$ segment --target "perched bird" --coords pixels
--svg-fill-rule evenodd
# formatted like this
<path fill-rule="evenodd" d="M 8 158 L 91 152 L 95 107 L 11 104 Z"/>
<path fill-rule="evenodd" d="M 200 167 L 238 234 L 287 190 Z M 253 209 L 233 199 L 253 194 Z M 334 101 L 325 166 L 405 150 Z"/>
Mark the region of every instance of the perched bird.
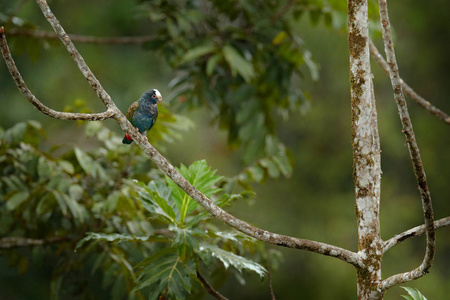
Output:
<path fill-rule="evenodd" d="M 140 133 L 146 135 L 146 132 L 150 130 L 155 123 L 158 116 L 158 112 L 157 103 L 160 103 L 162 101 L 162 97 L 160 93 L 157 89 L 153 89 L 145 92 L 138 101 L 134 102 L 129 108 L 126 115 L 127 119 L 138 129 Z M 131 144 L 133 140 L 127 133 L 121 142 L 124 144 Z"/>

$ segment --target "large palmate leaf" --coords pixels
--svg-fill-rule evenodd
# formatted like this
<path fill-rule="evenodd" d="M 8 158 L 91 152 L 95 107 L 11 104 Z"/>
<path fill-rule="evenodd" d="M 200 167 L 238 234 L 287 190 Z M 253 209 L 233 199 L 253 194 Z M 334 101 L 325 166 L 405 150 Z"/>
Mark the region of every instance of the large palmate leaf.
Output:
<path fill-rule="evenodd" d="M 175 210 L 177 208 L 174 204 L 171 195 L 171 189 L 166 186 L 165 182 L 159 181 L 151 181 L 148 185 L 140 184 L 145 190 L 139 193 L 140 196 L 139 199 L 143 204 L 144 208 L 156 216 L 161 220 L 168 224 L 176 223 L 177 216 Z"/>
<path fill-rule="evenodd" d="M 188 261 L 184 264 L 183 264 L 175 249 L 167 248 L 160 251 L 151 257 L 138 264 L 137 267 L 136 278 L 134 291 L 140 290 L 148 287 L 150 291 L 149 295 L 149 299 L 158 299 L 158 296 L 165 295 L 172 299 L 184 299 L 191 289 L 191 277 L 195 275 L 194 261 Z"/>
<path fill-rule="evenodd" d="M 187 167 L 182 164 L 178 171 L 194 186 L 207 197 L 209 197 L 222 190 L 213 186 L 223 177 L 215 175 L 216 171 L 210 168 L 205 160 L 201 160 L 195 162 L 188 167 Z M 180 223 L 184 222 L 186 215 L 193 211 L 197 207 L 197 203 L 170 179 L 166 176 L 166 181 L 172 192 L 173 199 L 177 208 L 180 210 Z"/>
<path fill-rule="evenodd" d="M 255 262 L 244 257 L 240 256 L 228 251 L 222 249 L 215 245 L 206 243 L 201 243 L 199 250 L 201 255 L 203 254 L 210 255 L 215 258 L 221 261 L 226 269 L 230 266 L 235 267 L 240 273 L 244 269 L 255 272 L 262 277 L 267 274 L 267 270 L 261 265 Z"/>

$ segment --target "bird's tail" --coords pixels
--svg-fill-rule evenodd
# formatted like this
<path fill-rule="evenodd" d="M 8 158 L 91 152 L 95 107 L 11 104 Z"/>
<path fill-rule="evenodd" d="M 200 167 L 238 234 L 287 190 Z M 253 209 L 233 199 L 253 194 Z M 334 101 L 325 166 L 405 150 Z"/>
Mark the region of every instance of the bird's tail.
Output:
<path fill-rule="evenodd" d="M 128 134 L 127 132 L 126 134 L 122 141 L 123 144 L 131 144 L 133 140 L 132 139 Z"/>

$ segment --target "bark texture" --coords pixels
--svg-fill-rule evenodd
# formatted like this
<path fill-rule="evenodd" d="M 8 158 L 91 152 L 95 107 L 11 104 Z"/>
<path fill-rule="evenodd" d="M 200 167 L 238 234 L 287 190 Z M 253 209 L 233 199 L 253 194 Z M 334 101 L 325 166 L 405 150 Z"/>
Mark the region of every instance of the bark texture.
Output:
<path fill-rule="evenodd" d="M 357 268 L 357 287 L 358 299 L 382 299 L 383 294 L 378 290 L 378 285 L 381 279 L 381 269 L 382 241 L 380 235 L 379 212 L 380 188 L 380 155 L 378 131 L 376 119 L 376 111 L 372 85 L 372 78 L 370 65 L 368 7 L 366 0 L 348 0 L 348 7 L 349 17 L 348 24 L 349 30 L 348 37 L 349 43 L 352 123 L 353 175 L 355 185 L 356 207 L 356 214 L 358 225 L 358 252 L 362 260 L 363 266 Z"/>

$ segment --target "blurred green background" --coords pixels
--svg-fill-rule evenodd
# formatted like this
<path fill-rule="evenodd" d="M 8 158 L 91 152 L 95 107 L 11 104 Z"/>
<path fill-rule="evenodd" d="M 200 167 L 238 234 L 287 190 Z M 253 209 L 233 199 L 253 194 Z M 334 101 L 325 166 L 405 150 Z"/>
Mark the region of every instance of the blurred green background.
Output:
<path fill-rule="evenodd" d="M 309 99 L 302 109 L 291 114 L 288 120 L 276 119 L 276 135 L 292 152 L 295 162 L 291 178 L 270 179 L 264 184 L 254 186 L 257 196 L 253 203 L 239 202 L 227 210 L 254 225 L 275 232 L 324 242 L 356 250 L 357 240 L 352 174 L 351 131 L 347 37 L 345 31 L 327 26 L 322 22 L 315 23 L 307 13 L 297 22 L 296 29 L 320 70 L 320 78 L 315 81 L 307 75 L 298 82 Z M 431 1 L 405 1 L 389 3 L 390 15 L 394 30 L 398 63 L 402 78 L 420 94 L 445 112 L 450 112 L 450 58 L 447 51 L 450 47 L 449 2 L 443 0 Z M 388 78 L 373 61 L 372 68 L 374 74 L 382 152 L 382 170 L 381 227 L 383 239 L 422 223 L 420 200 Z M 164 97 L 172 92 L 168 86 L 175 73 L 159 53 L 143 50 L 141 46 L 75 44 L 94 73 L 122 111 L 148 88 L 158 88 Z M 102 111 L 103 107 L 65 50 L 54 41 L 44 50 L 35 40 L 26 44 L 17 42 L 10 45 L 13 56 L 28 86 L 42 102 L 60 111 L 68 105 L 74 106 L 77 100 L 84 101 L 92 111 Z M 356 294 L 356 278 L 354 269 L 338 260 L 291 249 L 277 248 L 284 254 L 284 262 L 272 277 L 274 290 L 278 299 L 354 299 Z M 50 2 L 54 12 L 68 33 L 97 36 L 120 36 L 153 34 L 152 23 L 147 19 L 137 17 L 139 1 L 63 1 Z M 227 132 L 211 121 L 211 114 L 201 106 L 181 112 L 195 122 L 195 127 L 174 143 L 166 145 L 165 155 L 173 164 L 188 164 L 204 158 L 220 175 L 233 176 L 241 170 L 240 152 L 227 145 Z M 427 174 L 434 205 L 436 219 L 450 215 L 449 187 L 450 177 L 450 127 L 410 101 L 409 108 Z M 77 123 L 51 119 L 36 111 L 17 90 L 5 66 L 0 63 L 0 127 L 7 128 L 20 121 L 39 120 L 47 131 L 48 138 L 43 148 L 57 143 L 88 149 L 93 146 L 86 142 Z M 405 285 L 417 288 L 429 299 L 447 299 L 450 292 L 450 228 L 444 228 L 437 231 L 437 252 L 432 272 L 423 278 Z M 39 283 L 46 276 L 35 269 L 21 276 L 0 257 L 0 291 L 5 290 L 15 299 L 38 299 L 37 294 L 48 295 L 48 288 Z M 422 237 L 409 240 L 389 251 L 383 259 L 383 277 L 410 270 L 421 264 L 426 240 Z M 232 278 L 219 290 L 230 299 L 270 299 L 267 283 L 262 283 L 257 275 L 249 275 L 247 284 L 242 286 Z M 51 30 L 34 1 L 16 1 L 0 0 L 0 13 L 14 11 L 21 4 L 18 16 L 46 30 Z M 385 299 L 399 299 L 404 292 L 397 286 L 386 294 Z M 105 121 L 110 129 L 120 133 L 120 128 L 112 121 Z M 164 104 L 170 111 L 175 102 Z M 375 43 L 382 49 L 380 38 Z M 26 37 L 10 37 L 10 41 Z"/>

